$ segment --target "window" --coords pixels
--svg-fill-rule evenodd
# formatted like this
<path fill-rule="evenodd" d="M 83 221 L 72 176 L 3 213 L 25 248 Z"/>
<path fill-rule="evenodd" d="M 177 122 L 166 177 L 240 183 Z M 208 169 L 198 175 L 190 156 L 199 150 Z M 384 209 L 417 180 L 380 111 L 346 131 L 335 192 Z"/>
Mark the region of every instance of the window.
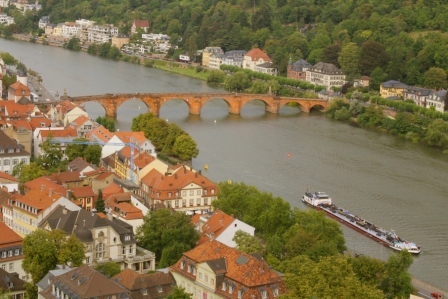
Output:
<path fill-rule="evenodd" d="M 202 274 L 203 273 L 199 272 L 199 279 L 202 280 Z"/>
<path fill-rule="evenodd" d="M 10 160 L 4 160 L 4 165 L 10 165 Z"/>
<path fill-rule="evenodd" d="M 242 292 L 240 289 L 238 292 L 238 299 L 241 299 L 242 297 Z"/>
<path fill-rule="evenodd" d="M 128 235 L 125 236 L 125 241 L 128 241 L 132 238 Z"/>
<path fill-rule="evenodd" d="M 273 296 L 276 297 L 279 295 L 279 291 L 278 288 L 274 288 L 276 289 L 273 289 Z"/>
<path fill-rule="evenodd" d="M 175 207 L 179 207 L 179 200 L 176 200 L 175 203 Z"/>
<path fill-rule="evenodd" d="M 197 204 L 198 206 L 201 205 L 201 200 L 199 197 L 197 200 Z"/>
<path fill-rule="evenodd" d="M 180 268 L 183 269 L 185 268 L 186 262 L 187 261 L 182 261 L 180 265 Z"/>
<path fill-rule="evenodd" d="M 224 290 L 224 292 L 227 288 L 227 284 L 225 281 L 222 285 L 222 290 Z"/>
<path fill-rule="evenodd" d="M 126 252 L 126 246 L 122 246 L 122 254 L 124 255 Z"/>
<path fill-rule="evenodd" d="M 88 198 L 87 201 L 87 203 L 91 203 L 91 198 Z"/>
<path fill-rule="evenodd" d="M 210 280 L 210 283 L 213 287 L 214 285 L 214 280 L 212 277 Z"/>
<path fill-rule="evenodd" d="M 2 264 L 1 267 L 3 270 L 6 270 L 6 264 Z"/>
<path fill-rule="evenodd" d="M 201 195 L 201 190 L 197 190 L 197 195 Z"/>
<path fill-rule="evenodd" d="M 233 286 L 231 285 L 229 285 L 229 293 L 232 294 L 233 292 Z"/>
<path fill-rule="evenodd" d="M 190 293 L 190 284 L 187 284 L 187 292 Z"/>
<path fill-rule="evenodd" d="M 13 165 L 15 165 L 19 164 L 19 159 L 13 159 Z"/>
<path fill-rule="evenodd" d="M 15 249 L 15 256 L 18 256 L 20 254 L 20 250 L 19 249 Z"/>
<path fill-rule="evenodd" d="M 168 192 L 168 197 L 171 198 L 171 192 Z"/>
<path fill-rule="evenodd" d="M 142 293 L 143 295 L 147 295 L 148 291 L 147 293 L 147 289 L 142 289 Z"/>
<path fill-rule="evenodd" d="M 204 205 L 207 205 L 208 203 L 208 198 L 204 198 Z"/>
<path fill-rule="evenodd" d="M 266 299 L 267 297 L 267 292 L 266 291 L 262 291 L 262 299 Z"/>
<path fill-rule="evenodd" d="M 13 252 L 14 251 L 10 250 L 8 252 L 8 257 L 9 257 L 13 256 Z"/>
<path fill-rule="evenodd" d="M 14 269 L 14 263 L 9 263 L 9 271 L 13 271 Z"/>
<path fill-rule="evenodd" d="M 2 254 L 2 258 L 6 258 L 6 253 L 7 255 L 6 251 L 3 251 Z"/>
<path fill-rule="evenodd" d="M 28 163 L 27 162 L 26 158 L 21 158 L 21 161 L 19 162 L 26 164 L 24 163 Z"/>
<path fill-rule="evenodd" d="M 183 191 L 182 194 L 182 196 L 186 196 L 186 191 Z"/>
<path fill-rule="evenodd" d="M 214 191 L 216 190 L 212 189 L 211 191 L 211 195 L 212 194 L 216 193 Z"/>
<path fill-rule="evenodd" d="M 98 243 L 96 246 L 96 257 L 97 259 L 105 257 L 105 247 L 104 243 Z"/>
<path fill-rule="evenodd" d="M 207 195 L 207 190 L 204 190 L 204 195 Z"/>
<path fill-rule="evenodd" d="M 208 280 L 208 275 L 206 274 L 204 278 L 204 280 L 207 284 Z"/>
<path fill-rule="evenodd" d="M 193 206 L 194 204 L 194 199 L 190 199 L 190 206 Z"/>
<path fill-rule="evenodd" d="M 185 208 L 186 204 L 186 199 L 183 199 L 182 202 L 182 204 Z"/>
<path fill-rule="evenodd" d="M 133 247 L 131 244 L 129 247 L 129 253 L 132 254 L 133 252 Z"/>
<path fill-rule="evenodd" d="M 163 292 L 163 287 L 161 286 L 157 286 L 157 290 L 159 293 Z"/>

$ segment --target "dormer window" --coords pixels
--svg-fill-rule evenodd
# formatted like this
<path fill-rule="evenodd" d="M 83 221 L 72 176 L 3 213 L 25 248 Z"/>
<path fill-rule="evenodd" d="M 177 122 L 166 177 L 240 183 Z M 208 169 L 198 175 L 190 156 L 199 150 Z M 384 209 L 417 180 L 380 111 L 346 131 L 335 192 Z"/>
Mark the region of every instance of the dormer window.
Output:
<path fill-rule="evenodd" d="M 180 265 L 180 268 L 183 269 L 184 269 L 186 265 L 186 261 L 182 261 Z"/>
<path fill-rule="evenodd" d="M 225 291 L 227 288 L 227 284 L 225 281 L 222 286 L 222 290 Z"/>
<path fill-rule="evenodd" d="M 228 290 L 231 295 L 233 292 L 233 286 L 231 285 L 229 285 L 229 290 Z"/>
<path fill-rule="evenodd" d="M 161 286 L 157 286 L 157 290 L 159 293 L 163 292 L 163 287 Z"/>
<path fill-rule="evenodd" d="M 267 299 L 267 291 L 262 291 L 262 295 L 261 293 L 262 296 L 262 299 Z"/>
<path fill-rule="evenodd" d="M 274 288 L 276 289 L 273 289 L 273 296 L 276 297 L 279 295 L 279 291 L 278 288 Z"/>
<path fill-rule="evenodd" d="M 146 289 L 142 289 L 142 293 L 143 295 L 147 295 L 148 293 L 147 289 L 145 288 Z"/>

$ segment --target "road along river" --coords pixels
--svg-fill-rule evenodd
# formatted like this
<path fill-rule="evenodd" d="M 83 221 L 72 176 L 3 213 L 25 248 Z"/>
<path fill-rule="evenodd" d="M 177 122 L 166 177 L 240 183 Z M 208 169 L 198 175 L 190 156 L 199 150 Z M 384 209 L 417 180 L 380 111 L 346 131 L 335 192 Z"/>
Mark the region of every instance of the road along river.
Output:
<path fill-rule="evenodd" d="M 203 107 L 201 116 L 189 115 L 186 104 L 179 101 L 168 102 L 161 109 L 160 117 L 176 123 L 192 135 L 198 144 L 201 153 L 193 162 L 194 168 L 203 169 L 204 163 L 210 166 L 206 176 L 217 182 L 225 180 L 241 181 L 282 197 L 294 207 L 307 209 L 299 200 L 306 189 L 326 191 L 336 204 L 386 229 L 394 229 L 397 234 L 420 245 L 423 251 L 414 261 L 410 272 L 417 278 L 448 291 L 448 155 L 444 155 L 438 150 L 381 133 L 362 129 L 328 119 L 320 112 L 303 113 L 292 107 L 283 107 L 279 114 L 265 113 L 263 104 L 255 101 L 248 104 L 242 109 L 241 116 L 228 114 L 227 105 L 221 100 L 212 100 Z M 148 92 L 224 92 L 221 88 L 209 86 L 204 82 L 137 65 L 103 59 L 83 53 L 29 43 L 0 39 L 0 51 L 9 52 L 26 65 L 42 74 L 46 88 L 63 94 L 64 88 L 73 96 L 113 93 Z M 387 260 L 392 251 L 348 228 L 343 227 L 348 248 L 353 251 Z M 118 110 L 117 125 L 121 130 L 129 130 L 133 117 L 143 112 L 144 105 L 138 101 L 128 101 Z M 90 103 L 85 105 L 91 117 L 105 114 L 104 110 L 97 104 Z"/>

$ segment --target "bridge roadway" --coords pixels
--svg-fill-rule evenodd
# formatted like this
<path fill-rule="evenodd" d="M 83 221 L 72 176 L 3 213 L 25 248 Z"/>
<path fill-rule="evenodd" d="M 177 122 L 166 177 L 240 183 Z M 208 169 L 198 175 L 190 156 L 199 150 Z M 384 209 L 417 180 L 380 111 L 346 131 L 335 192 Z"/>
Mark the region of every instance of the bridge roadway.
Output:
<path fill-rule="evenodd" d="M 107 116 L 117 117 L 117 111 L 121 104 L 129 100 L 140 100 L 146 105 L 149 111 L 158 116 L 161 108 L 165 103 L 171 100 L 176 99 L 184 101 L 189 106 L 189 113 L 195 115 L 200 115 L 202 106 L 212 99 L 222 99 L 227 103 L 229 112 L 233 114 L 239 114 L 246 103 L 253 100 L 261 100 L 265 105 L 265 110 L 271 113 L 278 113 L 281 107 L 288 103 L 296 103 L 300 105 L 300 109 L 304 112 L 308 112 L 313 108 L 321 110 L 327 108 L 330 103 L 326 100 L 318 99 L 298 98 L 280 97 L 272 95 L 249 94 L 227 93 L 137 93 L 133 94 L 110 94 L 74 97 L 65 96 L 60 99 L 66 98 L 77 104 L 89 102 L 96 102 L 104 107 Z"/>

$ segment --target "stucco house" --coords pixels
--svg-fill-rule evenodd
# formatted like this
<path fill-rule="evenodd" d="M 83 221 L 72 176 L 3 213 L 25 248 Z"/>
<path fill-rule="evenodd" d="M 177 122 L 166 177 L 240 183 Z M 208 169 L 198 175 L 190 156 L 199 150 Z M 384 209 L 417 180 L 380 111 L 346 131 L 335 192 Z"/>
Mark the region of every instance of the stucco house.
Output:
<path fill-rule="evenodd" d="M 320 62 L 306 70 L 306 81 L 316 85 L 324 86 L 328 91 L 333 87 L 342 87 L 346 82 L 346 77 L 343 73 L 342 70 L 338 69 L 335 65 L 328 63 Z"/>
<path fill-rule="evenodd" d="M 291 58 L 290 60 L 287 67 L 287 78 L 291 78 L 293 79 L 306 81 L 306 71 L 307 70 L 313 66 L 305 60 L 301 59 L 296 61 L 293 64 Z"/>
<path fill-rule="evenodd" d="M 257 65 L 261 65 L 267 62 L 272 62 L 269 56 L 259 48 L 254 48 L 248 52 L 244 55 L 243 66 L 244 69 L 249 69 L 253 71 L 256 71 L 256 67 Z"/>
<path fill-rule="evenodd" d="M 404 92 L 404 91 L 408 89 L 408 85 L 405 84 L 399 81 L 391 80 L 389 80 L 389 81 L 381 83 L 380 86 L 380 93 L 383 98 L 394 97 L 392 96 L 398 97 L 402 97 Z"/>

